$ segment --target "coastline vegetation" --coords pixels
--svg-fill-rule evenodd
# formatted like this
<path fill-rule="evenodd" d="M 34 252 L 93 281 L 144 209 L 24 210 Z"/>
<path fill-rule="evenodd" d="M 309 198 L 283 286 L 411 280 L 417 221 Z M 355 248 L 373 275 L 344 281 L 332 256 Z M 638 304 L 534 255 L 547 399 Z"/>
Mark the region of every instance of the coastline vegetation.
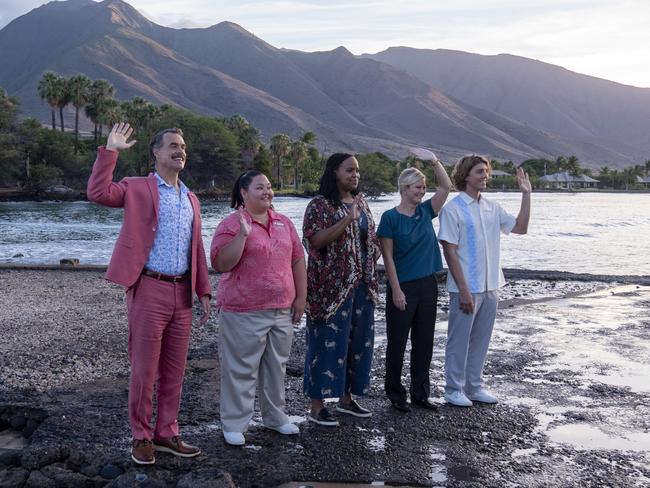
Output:
<path fill-rule="evenodd" d="M 57 196 L 62 196 L 66 191 L 77 194 L 85 188 L 97 146 L 105 142 L 105 135 L 116 121 L 127 120 L 134 128 L 138 142 L 133 149 L 120 156 L 115 177 L 147 175 L 152 169 L 148 160 L 148 140 L 153 133 L 165 127 L 181 127 L 184 131 L 190 164 L 184 173 L 183 180 L 192 188 L 208 197 L 218 197 L 227 194 L 233 180 L 245 169 L 256 168 L 270 176 L 278 193 L 311 195 L 318 189 L 318 180 L 328 155 L 318 150 L 316 133 L 308 132 L 295 136 L 279 133 L 264 142 L 259 131 L 240 115 L 221 118 L 201 115 L 167 104 L 158 106 L 139 96 L 127 101 L 117 101 L 114 87 L 107 80 L 91 80 L 81 73 L 67 78 L 50 71 L 44 74 L 38 86 L 39 96 L 51 109 L 51 122 L 46 126 L 34 118 L 18 119 L 19 99 L 9 96 L 0 86 L 0 141 L 5 149 L 0 156 L 0 197 L 18 195 L 24 198 L 43 198 L 54 189 Z M 539 178 L 546 174 L 566 172 L 574 176 L 585 175 L 597 178 L 601 189 L 643 189 L 646 185 L 636 183 L 636 176 L 647 177 L 650 172 L 650 161 L 620 171 L 603 166 L 597 174 L 582 166 L 576 156 L 558 156 L 555 160 L 531 159 L 522 163 L 536 189 L 540 187 Z M 422 169 L 433 187 L 434 176 L 428 165 L 412 157 L 397 160 L 378 152 L 356 156 L 364 170 L 363 189 L 370 197 L 395 190 L 395 182 L 400 171 L 409 165 Z M 517 187 L 514 162 L 492 160 L 493 169 L 513 175 L 495 176 L 491 187 L 505 190 Z M 92 133 L 81 133 L 79 126 L 79 115 L 81 110 L 93 126 Z M 65 127 L 64 112 L 70 104 L 74 109 L 74 128 Z"/>

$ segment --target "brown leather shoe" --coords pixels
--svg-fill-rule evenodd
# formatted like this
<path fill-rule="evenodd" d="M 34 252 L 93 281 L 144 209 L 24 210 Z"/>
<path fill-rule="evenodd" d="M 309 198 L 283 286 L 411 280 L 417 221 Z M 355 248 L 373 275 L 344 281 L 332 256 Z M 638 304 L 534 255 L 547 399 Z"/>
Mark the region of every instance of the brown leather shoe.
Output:
<path fill-rule="evenodd" d="M 167 439 L 154 439 L 153 448 L 155 451 L 171 453 L 176 456 L 188 458 L 198 456 L 201 452 L 200 448 L 187 444 L 181 440 L 179 436 L 175 436 Z"/>
<path fill-rule="evenodd" d="M 154 450 L 153 444 L 151 440 L 143 439 L 134 439 L 132 444 L 131 455 L 132 458 L 135 463 L 143 465 L 150 465 L 155 463 Z"/>

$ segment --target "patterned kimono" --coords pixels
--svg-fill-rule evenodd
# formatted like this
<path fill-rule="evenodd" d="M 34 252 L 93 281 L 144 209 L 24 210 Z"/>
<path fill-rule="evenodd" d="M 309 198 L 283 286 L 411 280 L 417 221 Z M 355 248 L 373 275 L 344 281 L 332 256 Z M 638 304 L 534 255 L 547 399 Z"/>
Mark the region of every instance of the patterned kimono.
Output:
<path fill-rule="evenodd" d="M 306 210 L 303 225 L 303 241 L 308 253 L 307 332 L 307 349 L 305 361 L 304 391 L 307 396 L 313 399 L 340 397 L 347 393 L 366 396 L 369 386 L 369 375 L 372 361 L 374 338 L 374 310 L 377 299 L 378 284 L 375 266 L 380 254 L 373 218 L 365 200 L 361 200 L 362 217 L 352 222 L 337 239 L 322 249 L 313 249 L 308 240 L 320 231 L 329 228 L 347 215 L 348 209 L 345 204 L 337 207 L 324 197 L 319 195 L 312 200 Z"/>

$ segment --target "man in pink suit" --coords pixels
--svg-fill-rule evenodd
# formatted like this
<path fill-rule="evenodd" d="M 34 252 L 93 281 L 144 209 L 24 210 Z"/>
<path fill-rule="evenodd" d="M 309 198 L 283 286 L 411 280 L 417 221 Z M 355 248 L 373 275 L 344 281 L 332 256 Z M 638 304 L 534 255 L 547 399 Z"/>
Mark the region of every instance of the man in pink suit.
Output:
<path fill-rule="evenodd" d="M 87 195 L 89 200 L 110 207 L 124 207 L 124 219 L 105 278 L 125 287 L 129 328 L 128 354 L 131 365 L 128 406 L 130 424 L 133 436 L 132 459 L 139 464 L 155 463 L 154 451 L 168 452 L 181 457 L 193 457 L 200 454 L 200 449 L 181 441 L 177 419 L 191 327 L 193 295 L 197 295 L 203 307 L 202 323 L 208 322 L 211 293 L 206 259 L 201 236 L 200 204 L 197 198 L 178 178 L 186 160 L 186 148 L 181 129 L 166 129 L 154 135 L 150 143 L 150 156 L 157 172 L 146 177 L 127 177 L 116 183 L 111 180 L 120 151 L 130 148 L 136 141 L 129 141 L 133 129 L 126 123 L 119 123 L 111 130 L 105 147 L 100 147 L 88 182 Z M 151 428 L 153 390 L 157 379 L 157 411 L 155 428 Z"/>

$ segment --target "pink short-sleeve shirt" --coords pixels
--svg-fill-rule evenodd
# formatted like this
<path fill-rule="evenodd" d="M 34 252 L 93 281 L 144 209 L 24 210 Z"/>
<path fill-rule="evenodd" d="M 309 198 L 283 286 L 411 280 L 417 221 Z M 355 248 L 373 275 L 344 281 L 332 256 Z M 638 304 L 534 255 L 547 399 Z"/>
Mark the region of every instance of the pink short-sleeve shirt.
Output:
<path fill-rule="evenodd" d="M 248 312 L 258 310 L 291 307 L 296 296 L 293 274 L 293 263 L 300 259 L 304 259 L 304 252 L 296 230 L 289 218 L 272 210 L 268 210 L 268 228 L 255 221 L 251 222 L 250 215 L 244 213 L 251 223 L 251 232 L 247 238 L 241 259 L 231 271 L 221 275 L 217 290 L 217 308 L 231 312 Z M 213 263 L 221 249 L 231 241 L 239 232 L 239 212 L 233 212 L 218 225 L 211 246 L 211 259 Z"/>

